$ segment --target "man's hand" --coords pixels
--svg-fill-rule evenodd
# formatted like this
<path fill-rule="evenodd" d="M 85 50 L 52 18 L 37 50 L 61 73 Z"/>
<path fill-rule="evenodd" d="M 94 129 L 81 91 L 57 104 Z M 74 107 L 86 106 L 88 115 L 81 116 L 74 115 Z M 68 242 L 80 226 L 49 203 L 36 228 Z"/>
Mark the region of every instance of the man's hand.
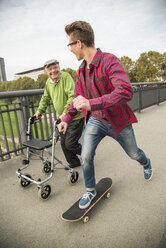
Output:
<path fill-rule="evenodd" d="M 60 117 L 59 115 L 59 120 L 60 118 L 62 122 L 64 115 L 65 117 L 65 113 L 63 113 Z"/>
<path fill-rule="evenodd" d="M 74 109 L 75 108 L 78 110 L 76 111 L 81 111 L 79 110 L 84 109 L 88 111 L 91 111 L 91 106 L 89 100 L 80 95 L 78 97 L 74 98 L 72 102 L 73 102 Z"/>
<path fill-rule="evenodd" d="M 39 118 L 43 115 L 38 111 L 33 115 L 37 118 L 35 119 L 41 119 Z"/>
<path fill-rule="evenodd" d="M 67 123 L 62 121 L 58 126 L 58 127 L 59 132 L 63 132 L 61 133 L 65 134 L 67 129 L 68 125 Z"/>

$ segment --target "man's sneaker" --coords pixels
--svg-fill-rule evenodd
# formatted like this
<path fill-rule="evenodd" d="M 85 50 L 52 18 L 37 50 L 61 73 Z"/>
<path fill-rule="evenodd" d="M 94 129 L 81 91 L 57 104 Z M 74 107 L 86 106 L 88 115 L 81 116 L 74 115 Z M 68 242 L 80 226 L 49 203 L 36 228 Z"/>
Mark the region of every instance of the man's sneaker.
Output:
<path fill-rule="evenodd" d="M 148 160 L 148 165 L 146 166 L 144 166 L 144 177 L 147 181 L 151 179 L 152 177 L 153 172 L 152 174 L 152 168 L 150 159 L 148 159 L 149 161 Z"/>
<path fill-rule="evenodd" d="M 96 195 L 96 193 L 97 195 L 96 190 L 90 192 L 88 191 L 86 192 L 80 200 L 79 203 L 79 207 L 80 209 L 84 209 L 88 207 L 93 199 Z"/>

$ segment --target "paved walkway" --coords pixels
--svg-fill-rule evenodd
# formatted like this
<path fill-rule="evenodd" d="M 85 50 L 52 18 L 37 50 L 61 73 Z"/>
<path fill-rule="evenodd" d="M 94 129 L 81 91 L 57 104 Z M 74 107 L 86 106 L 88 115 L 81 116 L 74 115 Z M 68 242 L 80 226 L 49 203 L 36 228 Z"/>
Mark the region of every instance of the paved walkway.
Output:
<path fill-rule="evenodd" d="M 74 186 L 70 186 L 67 181 L 68 172 L 64 170 L 60 169 L 55 170 L 53 177 L 49 182 L 52 187 L 52 192 L 51 196 L 47 201 L 43 201 L 38 198 L 37 188 L 34 184 L 25 189 L 20 186 L 15 171 L 21 167 L 21 157 L 15 158 L 0 164 L 0 248 L 41 248 L 45 247 L 50 248 L 98 248 L 102 247 L 107 248 L 166 248 L 166 103 L 162 103 L 161 105 L 148 108 L 140 114 L 136 113 L 139 123 L 134 125 L 138 145 L 142 148 L 151 159 L 154 171 L 154 175 L 152 181 L 146 182 L 143 177 L 143 170 L 136 162 L 127 157 L 125 153 L 116 142 L 109 138 L 105 138 L 100 144 L 97 150 L 95 161 L 97 182 L 102 177 L 111 177 L 113 180 L 110 199 L 104 199 L 93 209 L 89 215 L 90 219 L 88 223 L 79 222 L 75 223 L 67 223 L 61 220 L 61 214 L 77 200 L 84 192 L 84 183 L 81 168 L 78 168 L 80 176 L 79 182 Z M 41 163 L 37 160 L 33 160 L 26 171 L 32 175 L 36 180 L 39 177 L 44 178 L 41 168 Z M 59 142 L 56 147 L 56 154 L 60 159 L 64 159 L 60 147 Z"/>

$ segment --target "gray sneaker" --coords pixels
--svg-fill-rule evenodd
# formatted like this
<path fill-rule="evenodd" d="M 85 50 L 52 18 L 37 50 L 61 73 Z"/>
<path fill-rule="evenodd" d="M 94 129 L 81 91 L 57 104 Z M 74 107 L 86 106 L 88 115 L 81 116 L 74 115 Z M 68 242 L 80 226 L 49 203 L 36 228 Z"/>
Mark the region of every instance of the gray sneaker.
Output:
<path fill-rule="evenodd" d="M 96 194 L 96 190 L 95 190 L 91 192 L 87 191 L 80 200 L 79 203 L 79 207 L 80 209 L 84 209 L 88 207 L 91 203 L 92 199 L 93 200 L 97 193 Z"/>
<path fill-rule="evenodd" d="M 144 178 L 148 181 L 151 179 L 153 174 L 152 169 L 151 162 L 149 158 L 148 160 L 148 165 L 144 166 Z"/>

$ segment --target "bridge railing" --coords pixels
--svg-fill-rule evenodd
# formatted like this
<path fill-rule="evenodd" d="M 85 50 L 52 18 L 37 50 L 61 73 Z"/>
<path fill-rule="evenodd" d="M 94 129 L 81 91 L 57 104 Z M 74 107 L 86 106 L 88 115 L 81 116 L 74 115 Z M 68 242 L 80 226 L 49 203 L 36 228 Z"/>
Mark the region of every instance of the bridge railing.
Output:
<path fill-rule="evenodd" d="M 142 110 L 153 105 L 158 104 L 166 100 L 166 82 L 147 82 L 145 83 L 132 83 L 132 84 L 134 91 L 134 95 L 133 99 L 129 102 L 129 104 L 133 110 L 134 111 L 142 112 L 140 111 Z"/>
<path fill-rule="evenodd" d="M 38 107 L 41 96 L 45 89 L 37 89 L 35 90 L 14 91 L 0 92 L 0 161 L 3 161 L 9 159 L 14 156 L 20 155 L 25 150 L 22 144 L 26 139 L 27 123 L 30 116 L 34 115 Z M 134 97 L 129 103 L 134 112 L 135 111 L 141 112 L 141 110 L 153 105 L 157 104 L 157 105 L 166 100 L 166 82 L 157 82 L 153 83 L 150 82 L 146 83 L 132 83 L 133 88 L 134 92 Z M 32 133 L 32 137 L 37 138 L 44 140 L 50 140 L 52 136 L 53 130 L 53 124 L 56 119 L 56 113 L 52 103 L 50 103 L 45 114 L 43 116 L 41 120 L 33 125 Z"/>
<path fill-rule="evenodd" d="M 39 90 L 28 90 L 20 91 L 0 92 L 0 160 L 3 161 L 9 159 L 14 155 L 18 155 L 23 152 L 23 147 L 22 143 L 26 140 L 27 125 L 29 117 L 34 115 L 38 107 L 40 98 L 44 91 L 44 88 Z M 50 103 L 45 114 L 43 115 L 41 120 L 33 125 L 31 134 L 32 138 L 39 138 L 43 140 L 50 140 L 52 136 L 53 130 L 53 124 L 56 119 L 56 112 L 54 108 L 52 103 Z"/>

